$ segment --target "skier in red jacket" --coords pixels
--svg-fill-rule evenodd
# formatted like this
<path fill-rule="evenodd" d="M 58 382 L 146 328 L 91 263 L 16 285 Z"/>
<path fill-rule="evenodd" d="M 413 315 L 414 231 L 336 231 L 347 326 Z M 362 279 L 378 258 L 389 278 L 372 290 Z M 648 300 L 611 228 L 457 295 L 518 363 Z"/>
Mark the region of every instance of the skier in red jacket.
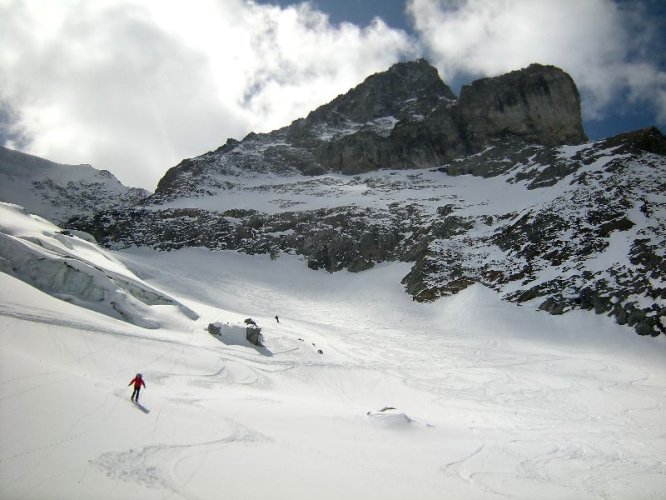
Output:
<path fill-rule="evenodd" d="M 146 387 L 145 383 L 142 378 L 142 376 L 139 372 L 131 382 L 127 385 L 129 386 L 133 384 L 134 388 L 133 393 L 131 399 L 133 402 L 138 403 L 140 388 L 141 390 L 141 386 Z"/>

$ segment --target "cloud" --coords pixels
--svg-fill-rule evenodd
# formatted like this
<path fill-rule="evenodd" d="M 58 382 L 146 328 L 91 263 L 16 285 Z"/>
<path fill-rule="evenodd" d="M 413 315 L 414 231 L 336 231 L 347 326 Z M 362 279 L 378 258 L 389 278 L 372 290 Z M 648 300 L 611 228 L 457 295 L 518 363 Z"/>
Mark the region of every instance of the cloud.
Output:
<path fill-rule="evenodd" d="M 538 62 L 558 66 L 571 74 L 581 91 L 584 116 L 588 119 L 600 118 L 608 111 L 607 107 L 624 96 L 626 106 L 644 101 L 654 105 L 661 120 L 666 116 L 666 73 L 650 60 L 650 56 L 666 49 L 656 35 L 656 28 L 647 17 L 639 2 L 631 2 L 632 11 L 625 10 L 611 0 L 561 0 L 554 2 L 526 0 L 409 0 L 407 7 L 424 48 L 445 79 L 451 81 L 462 76 L 494 76 Z"/>
<path fill-rule="evenodd" d="M 404 32 L 391 29 L 380 19 L 376 19 L 368 26 L 362 29 L 350 23 L 343 23 L 334 29 L 329 23 L 328 17 L 306 4 L 283 10 L 276 7 L 268 8 L 255 6 L 250 32 L 253 33 L 252 44 L 256 57 L 252 70 L 252 91 L 249 95 L 249 105 L 256 115 L 276 116 L 280 121 L 273 120 L 266 129 L 271 129 L 285 124 L 283 116 L 298 117 L 356 85 L 365 77 L 375 72 L 384 70 L 400 58 L 417 56 L 416 47 Z M 264 113 L 264 109 L 282 111 L 275 113 Z"/>
<path fill-rule="evenodd" d="M 228 137 L 241 138 L 250 131 L 269 131 L 286 125 L 395 62 L 425 55 L 449 84 L 466 83 L 479 76 L 497 75 L 536 62 L 558 65 L 573 76 L 582 92 L 584 116 L 588 119 L 602 117 L 611 106 L 650 105 L 662 123 L 666 118 L 666 73 L 652 59 L 666 48 L 656 44 L 655 27 L 640 9 L 624 10 L 611 0 L 562 0 L 555 2 L 524 0 L 408 0 L 407 5 L 418 38 L 390 27 L 378 18 L 363 27 L 348 23 L 336 24 L 309 2 L 284 8 L 248 0 L 90 0 L 0 0 L 0 143 L 64 163 L 91 163 L 95 168 L 111 170 L 125 184 L 153 189 L 164 172 L 183 158 L 195 156 L 222 145 Z"/>
<path fill-rule="evenodd" d="M 223 144 L 228 137 L 240 138 L 250 131 L 266 131 L 284 126 L 360 82 L 366 75 L 385 69 L 396 60 L 416 56 L 415 42 L 404 32 L 390 28 L 378 19 L 363 28 L 350 24 L 332 25 L 325 15 L 306 4 L 285 8 L 257 4 L 248 0 L 201 0 L 197 2 L 120 0 L 77 1 L 0 0 L 0 33 L 4 33 L 0 51 L 0 109 L 6 110 L 0 123 L 6 143 L 12 146 L 20 136 L 25 150 L 52 160 L 68 163 L 92 163 L 96 168 L 112 170 L 125 184 L 153 188 L 166 169 L 176 164 L 181 158 L 194 156 Z"/>

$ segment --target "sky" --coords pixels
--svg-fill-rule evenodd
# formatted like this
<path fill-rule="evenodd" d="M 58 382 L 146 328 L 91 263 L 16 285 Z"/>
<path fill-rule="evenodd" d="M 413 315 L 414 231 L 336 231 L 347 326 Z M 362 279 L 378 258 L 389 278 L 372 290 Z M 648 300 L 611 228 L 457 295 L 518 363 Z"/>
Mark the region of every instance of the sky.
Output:
<path fill-rule="evenodd" d="M 218 148 L 230 137 L 241 139 L 250 132 L 267 132 L 286 125 L 398 61 L 426 58 L 455 92 L 477 78 L 498 75 L 536 63 L 556 65 L 571 74 L 580 89 L 585 130 L 592 140 L 654 124 L 666 131 L 666 1 L 653 0 L 313 0 L 309 2 L 249 0 L 57 0 L 0 0 L 0 144 L 62 163 L 86 163 L 112 172 L 123 184 L 153 190 L 164 172 L 181 160 Z"/>

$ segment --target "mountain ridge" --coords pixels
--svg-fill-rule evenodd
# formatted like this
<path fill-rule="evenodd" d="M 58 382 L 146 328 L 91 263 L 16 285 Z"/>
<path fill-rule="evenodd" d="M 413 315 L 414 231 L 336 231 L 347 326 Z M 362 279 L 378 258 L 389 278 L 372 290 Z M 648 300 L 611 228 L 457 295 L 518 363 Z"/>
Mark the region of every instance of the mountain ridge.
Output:
<path fill-rule="evenodd" d="M 356 174 L 384 168 L 431 168 L 460 157 L 481 152 L 494 138 L 548 145 L 579 144 L 587 140 L 583 131 L 578 90 L 570 76 L 556 67 L 537 64 L 501 76 L 479 80 L 462 88 L 460 100 L 440 78 L 436 69 L 423 59 L 395 64 L 387 70 L 370 76 L 357 86 L 285 127 L 265 134 L 250 133 L 242 140 L 229 139 L 224 146 L 198 157 L 184 160 L 168 171 L 160 181 L 152 198 L 156 200 L 170 199 L 178 195 L 179 185 L 185 190 L 197 189 L 206 184 L 215 185 L 214 173 L 228 174 L 273 173 L 277 175 L 317 175 L 332 172 Z"/>

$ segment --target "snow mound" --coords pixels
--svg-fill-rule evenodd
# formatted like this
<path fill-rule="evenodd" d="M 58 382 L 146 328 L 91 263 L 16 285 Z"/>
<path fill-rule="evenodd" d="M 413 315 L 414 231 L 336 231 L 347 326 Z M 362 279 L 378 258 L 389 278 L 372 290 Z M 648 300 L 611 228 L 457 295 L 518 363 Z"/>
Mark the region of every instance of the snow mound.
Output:
<path fill-rule="evenodd" d="M 258 347 L 247 340 L 247 330 L 248 324 L 233 323 L 227 322 L 215 322 L 211 324 L 220 332 L 211 334 L 227 346 L 242 346 L 254 348 Z"/>
<path fill-rule="evenodd" d="M 393 429 L 400 429 L 407 428 L 415 421 L 409 417 L 409 416 L 393 407 L 385 407 L 380 410 L 367 412 L 367 415 L 372 421 Z"/>
<path fill-rule="evenodd" d="M 173 306 L 189 319 L 198 319 L 196 313 L 177 301 L 143 282 L 121 263 L 98 247 L 89 235 L 61 231 L 58 227 L 39 217 L 30 215 L 17 205 L 0 203 L 0 271 L 17 278 L 54 297 L 122 320 L 144 328 L 159 328 L 160 324 L 151 311 L 151 306 Z"/>

